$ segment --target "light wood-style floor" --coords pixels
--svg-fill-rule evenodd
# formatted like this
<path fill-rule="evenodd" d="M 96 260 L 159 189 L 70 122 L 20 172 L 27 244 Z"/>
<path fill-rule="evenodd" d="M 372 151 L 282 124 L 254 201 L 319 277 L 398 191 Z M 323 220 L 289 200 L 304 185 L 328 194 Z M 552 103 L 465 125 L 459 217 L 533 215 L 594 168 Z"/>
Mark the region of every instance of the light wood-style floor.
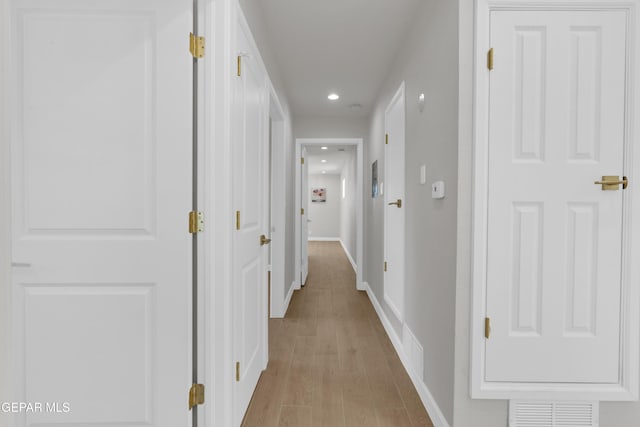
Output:
<path fill-rule="evenodd" d="M 339 242 L 309 242 L 309 280 L 303 289 L 294 293 L 286 317 L 282 319 L 271 319 L 269 325 L 269 364 L 260 379 L 243 423 L 244 427 L 301 427 L 314 426 L 346 427 L 365 426 L 370 427 L 433 426 L 410 379 L 405 371 L 366 294 L 355 290 L 355 275 Z"/>

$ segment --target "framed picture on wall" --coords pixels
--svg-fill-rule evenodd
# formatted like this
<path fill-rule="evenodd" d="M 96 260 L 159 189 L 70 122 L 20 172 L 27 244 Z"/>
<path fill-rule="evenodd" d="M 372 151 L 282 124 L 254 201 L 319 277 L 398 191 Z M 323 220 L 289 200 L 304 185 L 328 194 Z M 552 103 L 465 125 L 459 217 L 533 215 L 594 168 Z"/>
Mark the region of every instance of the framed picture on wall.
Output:
<path fill-rule="evenodd" d="M 311 189 L 311 202 L 321 203 L 326 202 L 326 195 L 327 191 L 325 187 L 317 187 Z"/>
<path fill-rule="evenodd" d="M 377 160 L 372 163 L 372 198 L 374 198 L 378 197 L 379 193 L 378 180 L 378 175 Z"/>

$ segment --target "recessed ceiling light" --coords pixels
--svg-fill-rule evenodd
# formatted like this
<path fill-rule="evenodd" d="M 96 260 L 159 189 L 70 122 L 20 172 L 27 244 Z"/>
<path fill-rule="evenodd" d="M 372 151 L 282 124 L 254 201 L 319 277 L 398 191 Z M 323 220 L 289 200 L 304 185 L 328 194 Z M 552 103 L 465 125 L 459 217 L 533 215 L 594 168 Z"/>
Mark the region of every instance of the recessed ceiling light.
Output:
<path fill-rule="evenodd" d="M 325 159 L 321 160 L 321 163 L 326 163 L 327 161 L 328 160 L 323 160 Z"/>
<path fill-rule="evenodd" d="M 326 171 L 322 171 L 322 174 L 326 174 Z"/>
<path fill-rule="evenodd" d="M 323 150 L 327 150 L 329 148 L 325 146 L 324 146 L 320 148 Z"/>
<path fill-rule="evenodd" d="M 334 101 L 339 99 L 339 95 L 334 93 L 332 93 L 328 95 L 328 99 Z"/>

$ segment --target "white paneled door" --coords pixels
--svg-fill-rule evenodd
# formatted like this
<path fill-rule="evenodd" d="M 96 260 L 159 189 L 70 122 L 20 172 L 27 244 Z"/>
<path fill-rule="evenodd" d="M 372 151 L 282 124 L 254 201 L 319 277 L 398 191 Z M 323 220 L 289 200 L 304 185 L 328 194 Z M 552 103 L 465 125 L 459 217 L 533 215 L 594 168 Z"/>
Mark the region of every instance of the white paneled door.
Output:
<path fill-rule="evenodd" d="M 41 409 L 17 415 L 16 426 L 132 426 L 177 427 L 190 425 L 187 397 L 190 383 L 191 236 L 186 229 L 191 202 L 191 127 L 192 61 L 186 43 L 192 24 L 192 0 L 94 0 L 10 0 L 11 43 L 10 78 L 12 209 L 12 265 L 13 357 L 12 400 L 42 404 Z"/>
<path fill-rule="evenodd" d="M 384 301 L 401 322 L 404 318 L 405 261 L 404 257 L 405 245 L 405 126 L 405 95 L 403 83 L 390 102 L 385 113 L 385 165 L 384 198 L 385 202 L 384 225 Z"/>
<path fill-rule="evenodd" d="M 491 320 L 490 338 L 486 342 L 486 381 L 614 383 L 619 382 L 621 293 L 625 194 L 622 185 L 613 185 L 610 191 L 595 183 L 610 175 L 615 182 L 624 176 L 627 19 L 625 11 L 493 11 L 491 17 L 491 45 L 494 50 L 494 69 L 490 72 L 487 283 L 487 314 Z"/>
<path fill-rule="evenodd" d="M 265 160 L 268 144 L 268 109 L 265 73 L 250 47 L 249 38 L 244 25 L 239 25 L 237 33 L 238 67 L 234 77 L 234 116 L 232 140 L 233 150 L 233 202 L 236 218 L 233 239 L 233 279 L 232 283 L 233 313 L 234 366 L 233 426 L 240 426 L 262 370 L 266 368 L 267 286 L 266 248 L 261 247 L 260 235 L 269 235 L 266 220 L 266 204 L 268 192 L 264 191 L 266 177 Z"/>

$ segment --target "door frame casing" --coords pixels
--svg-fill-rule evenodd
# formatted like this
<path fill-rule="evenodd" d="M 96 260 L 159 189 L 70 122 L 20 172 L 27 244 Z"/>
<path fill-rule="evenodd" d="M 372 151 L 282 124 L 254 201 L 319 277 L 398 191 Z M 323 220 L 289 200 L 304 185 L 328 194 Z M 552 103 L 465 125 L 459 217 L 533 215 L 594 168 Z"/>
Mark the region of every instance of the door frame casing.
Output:
<path fill-rule="evenodd" d="M 629 1 L 603 0 L 596 1 L 582 0 L 567 0 L 555 3 L 511 0 L 476 0 L 475 19 L 473 129 L 472 250 L 471 291 L 472 305 L 470 325 L 470 343 L 471 347 L 470 368 L 470 392 L 473 399 L 529 399 L 627 401 L 638 399 L 639 385 L 638 372 L 640 317 L 640 265 L 633 266 L 630 260 L 640 258 L 640 221 L 631 224 L 631 212 L 640 213 L 640 191 L 630 184 L 625 194 L 623 209 L 623 228 L 630 232 L 623 237 L 623 266 L 621 330 L 621 374 L 618 384 L 592 384 L 503 382 L 490 382 L 485 380 L 485 355 L 484 320 L 486 316 L 486 272 L 488 232 L 487 227 L 487 204 L 489 160 L 488 156 L 489 84 L 489 71 L 486 66 L 487 51 L 490 47 L 490 15 L 492 11 L 502 10 L 513 11 L 540 10 L 546 11 L 565 10 L 594 10 L 611 9 L 627 11 L 629 24 L 628 33 L 631 41 L 627 47 L 627 86 L 624 172 L 631 180 L 640 174 L 640 155 L 632 145 L 640 130 L 640 121 L 637 117 L 640 100 L 640 79 L 634 77 L 640 70 L 640 44 L 638 36 L 638 25 L 640 21 L 640 6 Z"/>
<path fill-rule="evenodd" d="M 231 0 L 217 0 L 215 5 L 206 7 L 206 19 L 210 20 L 213 25 L 205 25 L 205 31 L 209 32 L 207 40 L 207 47 L 209 55 L 205 55 L 206 66 L 205 70 L 206 80 L 211 83 L 205 88 L 206 113 L 210 120 L 205 120 L 205 144 L 213 148 L 205 157 L 206 169 L 212 184 L 216 189 L 216 197 L 208 199 L 204 208 L 211 225 L 204 234 L 211 262 L 205 267 L 211 271 L 207 288 L 206 301 L 210 310 L 206 313 L 209 318 L 204 327 L 207 338 L 206 349 L 210 363 L 206 368 L 206 399 L 208 403 L 204 405 L 208 425 L 232 425 L 232 399 L 233 373 L 232 350 L 233 346 L 231 324 L 232 317 L 231 304 L 231 256 L 233 221 L 228 208 L 232 203 L 231 180 L 232 176 L 231 161 L 231 89 L 232 75 L 231 36 L 233 29 L 233 10 Z"/>
<path fill-rule="evenodd" d="M 301 164 L 300 160 L 303 146 L 322 146 L 351 145 L 356 147 L 356 186 L 357 186 L 356 199 L 356 290 L 365 290 L 366 288 L 363 282 L 363 248 L 364 230 L 363 211 L 364 173 L 363 138 L 296 138 L 295 145 L 296 155 L 294 159 L 295 166 L 295 202 L 294 206 L 295 228 L 295 279 L 293 285 L 293 289 L 300 289 L 301 265 L 302 254 L 301 253 L 301 217 L 300 213 L 301 201 Z"/>
<path fill-rule="evenodd" d="M 205 232 L 198 234 L 198 348 L 198 378 L 205 386 L 207 404 L 198 407 L 197 421 L 199 426 L 216 425 L 222 421 L 216 419 L 216 404 L 211 397 L 216 395 L 214 374 L 218 371 L 215 358 L 214 345 L 218 336 L 213 333 L 218 325 L 215 316 L 210 313 L 215 312 L 217 300 L 215 293 L 215 270 L 212 265 L 216 255 L 213 223 L 214 219 L 214 212 L 211 208 L 215 201 L 212 195 L 215 182 L 212 159 L 216 146 L 212 143 L 214 128 L 217 122 L 214 116 L 216 87 L 214 81 L 216 58 L 215 52 L 209 47 L 206 56 L 198 60 L 198 133 L 198 209 L 205 213 Z M 220 0 L 197 0 L 198 8 L 198 36 L 204 36 L 209 46 L 213 46 L 219 34 L 216 30 Z"/>
<path fill-rule="evenodd" d="M 286 310 L 285 297 L 285 281 L 286 235 L 285 231 L 286 227 L 285 213 L 286 197 L 285 193 L 286 185 L 286 145 L 287 138 L 286 131 L 289 127 L 289 120 L 285 113 L 281 103 L 273 85 L 269 81 L 269 116 L 272 121 L 271 142 L 271 205 L 271 223 L 269 227 L 273 226 L 276 231 L 269 230 L 272 239 L 271 246 L 271 317 L 279 318 L 284 317 Z"/>
<path fill-rule="evenodd" d="M 9 21 L 10 17 L 9 8 L 9 2 L 3 1 L 0 5 L 0 401 L 10 401 L 10 384 L 9 377 L 11 373 L 9 366 L 10 354 L 9 350 L 11 337 L 11 299 L 11 251 L 11 187 L 10 172 L 11 168 L 10 131 L 9 109 L 8 107 L 9 93 L 11 86 L 9 80 L 9 62 L 8 57 L 11 38 Z M 13 418 L 10 414 L 3 414 L 10 420 Z"/>

